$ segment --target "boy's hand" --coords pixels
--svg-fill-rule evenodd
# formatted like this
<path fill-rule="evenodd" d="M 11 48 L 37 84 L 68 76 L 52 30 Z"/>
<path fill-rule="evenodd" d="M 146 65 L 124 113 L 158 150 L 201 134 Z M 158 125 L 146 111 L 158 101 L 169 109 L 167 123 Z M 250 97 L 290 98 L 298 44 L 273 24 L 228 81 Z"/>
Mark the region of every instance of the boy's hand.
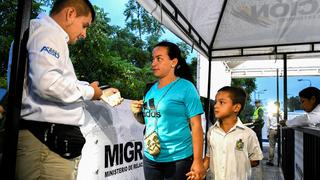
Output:
<path fill-rule="evenodd" d="M 256 161 L 250 161 L 251 167 L 255 167 L 259 165 L 259 161 L 258 160 Z"/>

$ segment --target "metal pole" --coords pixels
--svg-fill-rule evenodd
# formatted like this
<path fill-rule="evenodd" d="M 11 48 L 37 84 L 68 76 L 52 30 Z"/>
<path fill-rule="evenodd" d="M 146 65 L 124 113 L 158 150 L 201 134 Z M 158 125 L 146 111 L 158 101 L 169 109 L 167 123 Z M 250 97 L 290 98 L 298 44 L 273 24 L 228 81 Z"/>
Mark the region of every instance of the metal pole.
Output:
<path fill-rule="evenodd" d="M 211 64 L 212 58 L 211 53 L 208 60 L 209 65 L 208 72 L 208 79 L 207 96 L 207 100 L 205 108 L 205 112 L 207 112 L 207 117 L 208 117 L 206 121 L 205 138 L 204 136 L 205 142 L 205 144 L 204 149 L 206 153 L 207 147 L 207 132 L 209 128 L 209 122 L 211 121 L 210 116 L 211 107 L 210 104 L 210 97 L 211 89 L 210 91 L 211 83 Z"/>
<path fill-rule="evenodd" d="M 277 124 L 279 124 L 279 111 L 280 106 L 279 97 L 279 69 L 277 69 L 276 74 L 277 72 L 276 81 L 276 90 L 277 102 L 279 106 L 278 105 L 277 112 Z M 277 140 L 278 146 L 278 159 L 277 163 L 279 167 L 280 164 L 280 160 L 281 156 L 280 149 L 281 151 L 280 144 L 280 130 L 279 125 L 277 127 L 277 131 L 278 135 L 276 136 L 278 136 Z"/>
<path fill-rule="evenodd" d="M 288 116 L 287 103 L 287 54 L 284 54 L 283 57 L 284 74 L 283 79 L 283 93 L 284 97 L 283 95 L 284 101 L 283 100 L 284 104 L 283 102 L 284 110 L 284 118 L 286 121 Z"/>
<path fill-rule="evenodd" d="M 10 81 L 9 92 L 8 96 L 7 119 L 5 123 L 5 132 L 4 149 L 1 170 L 2 172 L 0 173 L 2 177 L 6 177 L 6 179 L 15 179 L 15 175 L 16 155 L 20 116 L 23 85 L 25 71 L 26 57 L 26 49 L 25 44 L 27 40 L 24 35 L 26 30 L 29 26 L 31 12 L 32 6 L 32 0 L 19 0 L 18 4 L 16 20 L 15 36 L 13 50 L 13 55 L 11 68 Z"/>

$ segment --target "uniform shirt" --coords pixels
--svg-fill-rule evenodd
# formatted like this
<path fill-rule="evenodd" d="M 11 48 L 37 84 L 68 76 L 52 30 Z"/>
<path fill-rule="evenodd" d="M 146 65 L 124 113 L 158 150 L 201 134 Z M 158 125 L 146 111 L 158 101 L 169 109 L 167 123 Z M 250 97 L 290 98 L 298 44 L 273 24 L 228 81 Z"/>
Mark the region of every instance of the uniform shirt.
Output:
<path fill-rule="evenodd" d="M 158 162 L 170 162 L 186 158 L 193 155 L 192 140 L 189 123 L 190 118 L 203 113 L 202 105 L 197 91 L 193 84 L 189 81 L 181 78 L 178 78 L 173 82 L 159 89 L 158 88 L 158 81 L 153 85 L 147 93 L 144 100 L 143 114 L 145 119 L 146 127 L 146 136 L 153 132 L 155 129 L 155 121 L 157 120 L 156 130 L 158 134 L 161 147 L 161 151 L 159 155 L 155 157 L 149 154 L 145 146 L 144 153 L 148 159 Z"/>
<path fill-rule="evenodd" d="M 294 118 L 291 120 L 289 120 L 286 122 L 287 126 L 291 127 L 306 126 L 314 127 L 318 124 L 320 123 L 320 104 L 318 104 L 312 111 L 303 115 L 298 116 Z"/>
<path fill-rule="evenodd" d="M 69 57 L 69 51 L 67 42 L 69 41 L 68 35 L 51 17 L 42 14 L 40 18 L 35 19 L 30 21 L 29 38 L 27 45 L 27 49 L 29 54 L 29 59 L 28 76 L 25 80 L 23 92 L 21 115 L 22 119 L 74 125 L 79 125 L 83 123 L 84 117 L 83 101 L 92 99 L 95 90 L 86 82 L 78 81 L 71 61 Z"/>
<path fill-rule="evenodd" d="M 264 110 L 262 106 L 260 106 L 256 108 L 253 115 L 252 119 L 254 124 L 260 125 L 259 126 L 259 128 L 263 128 L 264 124 L 263 116 L 264 112 Z"/>
<path fill-rule="evenodd" d="M 214 180 L 244 180 L 248 179 L 251 175 L 251 168 L 250 161 L 262 160 L 263 156 L 262 152 L 259 145 L 259 142 L 254 131 L 247 127 L 243 125 L 239 118 L 236 123 L 226 134 L 220 126 L 219 120 L 212 126 L 209 129 L 207 137 L 208 141 L 208 150 L 206 156 L 210 158 L 210 163 L 209 167 L 211 171 L 214 175 Z"/>

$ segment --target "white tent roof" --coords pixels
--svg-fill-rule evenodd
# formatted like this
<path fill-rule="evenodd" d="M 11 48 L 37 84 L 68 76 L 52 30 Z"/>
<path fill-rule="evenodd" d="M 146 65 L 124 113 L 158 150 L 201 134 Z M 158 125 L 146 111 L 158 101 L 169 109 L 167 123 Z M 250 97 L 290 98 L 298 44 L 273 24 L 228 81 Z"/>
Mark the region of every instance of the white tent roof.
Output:
<path fill-rule="evenodd" d="M 301 1 L 297 0 L 270 0 L 266 1 L 262 0 L 138 0 L 138 2 L 160 22 L 183 40 L 194 47 L 202 54 L 209 59 L 216 61 L 225 61 L 229 68 L 233 77 L 266 76 L 275 75 L 276 68 L 282 69 L 282 54 L 286 54 L 288 59 L 288 76 L 293 75 L 319 75 L 320 61 L 319 55 L 320 49 L 320 0 Z M 311 59 L 309 53 L 313 53 Z M 299 54 L 297 58 L 293 54 Z"/>

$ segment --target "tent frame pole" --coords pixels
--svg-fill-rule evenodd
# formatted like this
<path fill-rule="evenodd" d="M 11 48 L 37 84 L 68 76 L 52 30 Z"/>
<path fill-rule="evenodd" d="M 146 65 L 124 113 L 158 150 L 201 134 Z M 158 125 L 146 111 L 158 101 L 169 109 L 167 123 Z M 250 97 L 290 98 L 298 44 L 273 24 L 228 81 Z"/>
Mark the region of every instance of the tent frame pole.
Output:
<path fill-rule="evenodd" d="M 210 102 L 211 98 L 210 100 L 211 88 L 210 90 L 211 84 L 211 77 L 212 63 L 211 65 L 212 60 L 211 56 L 209 56 L 209 60 L 208 61 L 209 65 L 208 70 L 208 81 L 207 92 L 207 96 L 205 104 L 205 112 L 207 112 L 207 116 L 205 130 L 205 138 L 204 136 L 205 142 L 205 147 L 204 145 L 205 150 L 204 152 L 208 151 L 207 150 L 208 143 L 207 142 L 207 134 L 209 127 L 209 122 L 214 122 L 209 118 L 211 118 L 210 114 L 211 110 L 211 100 Z"/>
<path fill-rule="evenodd" d="M 26 38 L 25 33 L 29 26 L 30 19 L 32 7 L 32 0 L 19 0 L 18 4 L 16 20 L 16 24 L 13 49 L 12 65 L 11 66 L 10 80 L 8 98 L 7 114 L 5 124 L 4 144 L 3 157 L 1 164 L 1 177 L 5 177 L 8 179 L 15 179 L 16 154 L 17 150 L 20 116 L 23 85 L 25 73 L 26 65 L 26 43 L 27 39 Z"/>

